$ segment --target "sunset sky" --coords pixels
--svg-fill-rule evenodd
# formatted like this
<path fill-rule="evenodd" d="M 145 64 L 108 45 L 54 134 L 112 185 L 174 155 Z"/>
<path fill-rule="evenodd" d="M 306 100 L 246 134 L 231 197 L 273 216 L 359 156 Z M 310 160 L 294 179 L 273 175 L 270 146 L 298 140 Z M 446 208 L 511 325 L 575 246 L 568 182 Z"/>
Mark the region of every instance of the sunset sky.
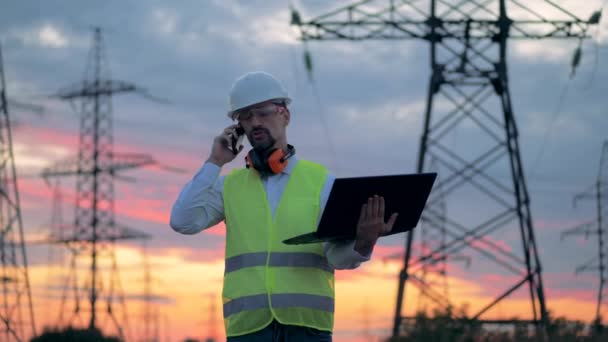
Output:
<path fill-rule="evenodd" d="M 288 1 L 116 1 L 99 2 L 66 0 L 50 2 L 26 0 L 5 4 L 0 14 L 0 33 L 8 98 L 45 107 L 42 115 L 18 107 L 10 110 L 14 121 L 13 144 L 26 239 L 33 241 L 47 236 L 53 210 L 53 190 L 38 176 L 42 169 L 59 161 L 76 158 L 79 133 L 79 116 L 68 103 L 46 97 L 82 80 L 92 40 L 91 26 L 101 26 L 112 79 L 131 82 L 172 103 L 159 105 L 133 93 L 113 97 L 114 151 L 150 154 L 163 165 L 184 170 L 181 174 L 153 166 L 124 172 L 115 183 L 115 209 L 118 223 L 151 234 L 145 250 L 151 274 L 152 310 L 159 311 L 150 329 L 156 324 L 161 340 L 180 341 L 188 337 L 224 336 L 220 296 L 223 271 L 224 224 L 197 235 L 186 236 L 174 232 L 168 225 L 171 206 L 182 188 L 208 157 L 213 138 L 232 122 L 226 117 L 228 91 L 235 78 L 250 70 L 266 70 L 281 79 L 294 99 L 288 135 L 299 157 L 323 163 L 338 177 L 407 173 L 415 172 L 430 71 L 428 46 L 422 41 L 307 42 L 313 58 L 315 86 L 308 81 L 297 31 L 289 25 Z M 583 56 L 574 78 L 569 80 L 571 60 L 577 40 L 511 41 L 509 47 L 509 77 L 514 110 L 520 134 L 521 156 L 530 194 L 533 223 L 540 254 L 547 305 L 553 315 L 588 321 L 594 317 L 598 277 L 593 273 L 573 274 L 576 267 L 598 254 L 594 238 L 559 239 L 562 231 L 594 218 L 596 202 L 580 202 L 573 208 L 572 197 L 595 183 L 602 145 L 607 136 L 608 20 L 604 19 L 583 44 Z M 382 239 L 369 262 L 352 271 L 337 271 L 335 341 L 363 341 L 367 333 L 380 338 L 391 334 L 401 262 L 391 257 L 403 252 L 404 234 Z M 68 249 L 46 245 L 29 245 L 27 250 L 37 330 L 56 323 L 59 316 L 72 316 L 74 300 L 66 300 L 67 308 L 59 309 L 71 258 Z M 470 266 L 458 261 L 448 264 L 449 294 L 456 306 L 467 303 L 471 314 L 485 305 L 517 279 L 470 249 L 461 252 L 472 259 Z M 131 336 L 143 336 L 144 257 L 142 240 L 117 244 L 115 254 L 128 313 L 124 317 L 117 298 L 114 305 L 119 321 L 127 319 Z M 476 222 L 489 206 L 466 191 L 446 199 L 448 215 Z M 530 317 L 530 304 L 526 287 L 492 309 L 490 318 Z M 301 0 L 292 2 L 306 20 L 347 3 L 342 1 Z M 63 222 L 70 225 L 74 212 L 75 184 L 73 177 L 61 180 Z M 516 225 L 489 238 L 498 245 L 521 256 L 521 243 Z M 461 148 L 483 144 L 476 127 L 463 124 L 449 140 Z M 603 1 L 554 1 L 585 19 L 602 6 Z M 414 286 L 408 286 L 404 315 L 412 314 L 422 301 Z M 78 282 L 82 292 L 86 286 L 88 259 L 78 258 Z M 240 157 L 222 169 L 223 173 L 245 164 Z M 509 169 L 495 170 L 493 176 L 510 179 Z M 543 11 L 544 1 L 529 2 L 531 7 Z M 101 266 L 105 273 L 112 265 L 106 257 Z M 108 291 L 111 283 L 107 277 L 103 280 L 104 291 Z M 420 8 L 428 8 L 428 0 L 420 0 Z M 86 323 L 89 314 L 80 313 Z"/>

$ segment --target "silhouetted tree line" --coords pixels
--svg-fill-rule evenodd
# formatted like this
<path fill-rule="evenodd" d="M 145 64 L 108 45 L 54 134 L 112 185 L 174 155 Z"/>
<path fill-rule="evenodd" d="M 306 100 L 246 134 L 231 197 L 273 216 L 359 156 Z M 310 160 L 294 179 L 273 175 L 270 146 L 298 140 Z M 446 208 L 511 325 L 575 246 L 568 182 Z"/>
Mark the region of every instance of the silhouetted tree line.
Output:
<path fill-rule="evenodd" d="M 530 329 L 527 324 L 513 325 L 513 329 L 503 330 L 484 328 L 478 320 L 466 317 L 466 307 L 462 307 L 456 314 L 452 308 L 444 310 L 435 310 L 431 316 L 420 312 L 405 325 L 405 334 L 396 341 L 387 338 L 386 342 L 506 342 L 539 342 L 534 329 Z M 547 332 L 551 342 L 608 342 L 608 330 L 603 324 L 596 322 L 589 324 L 576 320 L 569 320 L 563 317 L 553 317 L 550 314 Z M 40 335 L 31 339 L 30 342 L 53 342 L 57 341 L 74 342 L 120 342 L 119 338 L 112 336 L 105 336 L 97 329 L 76 329 L 69 327 L 62 330 L 47 329 Z M 198 341 L 193 339 L 187 339 L 184 341 Z"/>
<path fill-rule="evenodd" d="M 31 339 L 30 342 L 122 342 L 118 337 L 112 336 L 104 336 L 100 330 L 96 329 L 77 329 L 70 327 L 68 327 L 61 330 L 59 329 L 48 328 L 40 335 Z M 199 339 L 187 338 L 182 342 L 201 342 Z M 207 342 L 215 342 L 213 339 L 209 338 L 204 341 Z"/>
<path fill-rule="evenodd" d="M 466 308 L 455 314 L 452 308 L 443 311 L 435 310 L 431 316 L 420 312 L 411 320 L 404 324 L 404 335 L 395 341 L 390 338 L 385 341 L 390 342 L 417 342 L 421 341 L 430 342 L 538 342 L 539 338 L 536 334 L 535 329 L 526 324 L 518 324 L 510 325 L 512 329 L 496 329 L 484 327 L 478 320 L 469 318 L 465 314 Z M 548 341 L 555 342 L 608 342 L 608 332 L 605 326 L 598 322 L 587 324 L 581 321 L 567 319 L 563 317 L 554 317 L 550 315 L 547 330 Z"/>
<path fill-rule="evenodd" d="M 120 342 L 119 338 L 112 336 L 108 337 L 103 335 L 99 329 L 77 329 L 70 327 L 68 327 L 61 330 L 49 328 L 44 330 L 42 334 L 31 339 L 30 342 L 55 342 L 59 341 L 66 342 Z"/>

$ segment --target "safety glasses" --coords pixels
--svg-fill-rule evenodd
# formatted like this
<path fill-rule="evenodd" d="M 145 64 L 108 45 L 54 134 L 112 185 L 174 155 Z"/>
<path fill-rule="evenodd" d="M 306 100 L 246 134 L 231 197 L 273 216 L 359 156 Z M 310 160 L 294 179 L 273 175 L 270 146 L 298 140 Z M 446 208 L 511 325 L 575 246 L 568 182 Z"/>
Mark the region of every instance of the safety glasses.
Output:
<path fill-rule="evenodd" d="M 235 112 L 237 120 L 242 121 L 247 121 L 251 120 L 254 115 L 258 117 L 258 119 L 263 120 L 267 119 L 278 112 L 278 107 L 284 105 L 281 103 L 270 103 L 263 106 L 257 107 L 253 107 L 245 108 Z"/>

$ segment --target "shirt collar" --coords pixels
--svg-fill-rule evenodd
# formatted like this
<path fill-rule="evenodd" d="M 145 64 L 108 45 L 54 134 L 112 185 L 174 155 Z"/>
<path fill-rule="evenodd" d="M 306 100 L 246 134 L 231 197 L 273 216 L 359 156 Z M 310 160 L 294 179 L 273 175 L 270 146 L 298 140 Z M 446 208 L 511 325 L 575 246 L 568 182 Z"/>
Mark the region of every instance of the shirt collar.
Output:
<path fill-rule="evenodd" d="M 287 159 L 288 162 L 287 165 L 282 172 L 283 173 L 289 175 L 291 174 L 296 165 L 298 161 L 298 159 L 296 155 L 294 155 Z"/>

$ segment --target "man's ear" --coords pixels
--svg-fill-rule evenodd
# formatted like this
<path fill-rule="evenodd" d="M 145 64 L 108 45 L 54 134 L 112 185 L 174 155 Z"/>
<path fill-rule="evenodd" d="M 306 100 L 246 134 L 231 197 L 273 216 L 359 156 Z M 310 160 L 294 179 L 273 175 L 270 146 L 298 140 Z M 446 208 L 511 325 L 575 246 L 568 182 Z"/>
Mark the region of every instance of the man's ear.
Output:
<path fill-rule="evenodd" d="M 282 108 L 283 113 L 285 117 L 285 125 L 286 127 L 289 123 L 290 119 L 290 111 L 286 108 Z"/>

